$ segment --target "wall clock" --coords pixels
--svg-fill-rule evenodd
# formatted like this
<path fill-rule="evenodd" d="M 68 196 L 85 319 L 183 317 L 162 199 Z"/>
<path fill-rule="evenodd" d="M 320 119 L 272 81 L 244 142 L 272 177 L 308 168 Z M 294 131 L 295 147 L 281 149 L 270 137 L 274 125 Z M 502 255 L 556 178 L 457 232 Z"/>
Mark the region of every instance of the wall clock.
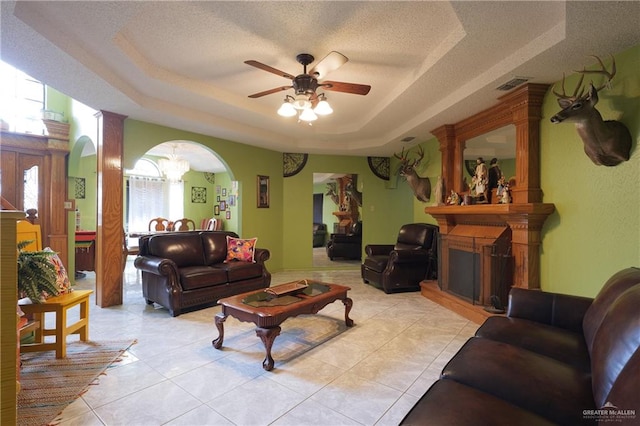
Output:
<path fill-rule="evenodd" d="M 283 153 L 283 177 L 290 177 L 295 175 L 299 173 L 304 167 L 308 159 L 308 154 L 296 153 Z"/>
<path fill-rule="evenodd" d="M 204 172 L 204 176 L 207 182 L 212 183 L 212 184 L 215 183 L 215 173 L 208 172 Z"/>
<path fill-rule="evenodd" d="M 381 179 L 386 180 L 390 180 L 390 161 L 389 157 L 368 157 L 368 163 L 371 170 L 374 174 Z"/>

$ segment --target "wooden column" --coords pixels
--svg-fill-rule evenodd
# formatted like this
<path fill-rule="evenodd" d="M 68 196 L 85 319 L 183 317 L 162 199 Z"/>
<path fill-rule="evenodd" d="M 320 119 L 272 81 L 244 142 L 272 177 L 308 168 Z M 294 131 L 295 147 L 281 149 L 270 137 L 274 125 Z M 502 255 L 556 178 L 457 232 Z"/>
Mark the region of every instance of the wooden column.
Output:
<path fill-rule="evenodd" d="M 124 124 L 125 116 L 105 111 L 101 111 L 96 114 L 98 125 L 97 162 L 97 202 L 96 269 L 96 304 L 101 307 L 106 307 L 123 304 L 123 275 L 122 260 L 123 238 L 123 170 L 122 165 Z"/>
<path fill-rule="evenodd" d="M 2 358 L 0 380 L 0 424 L 13 425 L 17 423 L 17 396 L 18 390 L 17 375 L 18 371 L 17 334 L 17 263 L 16 240 L 16 222 L 26 216 L 23 211 L 9 211 L 5 210 L 0 212 L 0 263 L 2 271 L 0 289 L 0 306 L 1 346 L 0 358 Z"/>
<path fill-rule="evenodd" d="M 445 186 L 445 192 L 443 195 L 445 198 L 452 189 L 457 190 L 454 184 L 454 177 L 459 173 L 461 176 L 461 164 L 456 167 L 456 155 L 455 130 L 455 125 L 444 125 L 430 132 L 439 140 L 439 149 L 442 156 L 441 160 L 442 170 L 441 176 Z"/>
<path fill-rule="evenodd" d="M 542 192 L 540 186 L 540 144 L 539 125 L 541 117 L 542 102 L 548 86 L 537 84 L 529 84 L 526 97 L 524 98 L 516 91 L 499 99 L 511 107 L 512 121 L 516 128 L 516 174 L 516 184 L 512 191 L 512 203 L 537 203 L 542 202 Z"/>

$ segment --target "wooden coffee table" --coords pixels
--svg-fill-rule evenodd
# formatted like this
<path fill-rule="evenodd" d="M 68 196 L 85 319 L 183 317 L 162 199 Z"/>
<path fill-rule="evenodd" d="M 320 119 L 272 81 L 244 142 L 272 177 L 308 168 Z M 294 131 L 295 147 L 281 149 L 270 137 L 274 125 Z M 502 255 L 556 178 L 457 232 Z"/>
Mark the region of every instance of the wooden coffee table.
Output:
<path fill-rule="evenodd" d="M 268 371 L 273 369 L 274 361 L 271 355 L 271 350 L 274 340 L 280 333 L 281 329 L 280 325 L 288 318 L 304 314 L 315 314 L 329 304 L 337 300 L 341 300 L 345 306 L 345 322 L 348 327 L 354 326 L 353 320 L 348 317 L 353 304 L 352 300 L 347 295 L 349 287 L 309 280 L 302 280 L 263 290 L 249 292 L 222 299 L 218 301 L 223 311 L 215 316 L 215 323 L 220 335 L 211 342 L 214 348 L 218 349 L 222 347 L 224 336 L 224 321 L 230 315 L 243 322 L 252 322 L 257 326 L 256 334 L 262 341 L 266 350 L 266 356 L 263 362 L 263 368 Z M 297 288 L 306 285 L 304 289 Z M 270 291 L 279 295 L 271 294 Z"/>

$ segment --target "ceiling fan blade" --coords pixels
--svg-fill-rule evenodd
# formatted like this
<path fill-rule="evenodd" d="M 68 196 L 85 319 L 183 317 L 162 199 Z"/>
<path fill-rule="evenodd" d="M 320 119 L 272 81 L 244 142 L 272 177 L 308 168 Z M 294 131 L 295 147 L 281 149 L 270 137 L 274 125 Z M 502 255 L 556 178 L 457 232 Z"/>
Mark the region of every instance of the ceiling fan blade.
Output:
<path fill-rule="evenodd" d="M 309 73 L 311 75 L 317 74 L 314 76 L 319 79 L 323 78 L 329 73 L 337 69 L 347 62 L 348 58 L 342 54 L 336 51 L 332 51 L 327 55 L 310 70 Z"/>
<path fill-rule="evenodd" d="M 353 94 L 364 95 L 368 94 L 372 86 L 366 85 L 334 81 L 325 81 L 318 85 L 326 90 L 341 92 Z"/>
<path fill-rule="evenodd" d="M 250 95 L 247 97 L 254 98 L 258 98 L 267 95 L 279 92 L 293 88 L 293 86 L 282 86 L 280 87 L 261 92 Z"/>
<path fill-rule="evenodd" d="M 244 63 L 274 74 L 279 75 L 279 76 L 293 80 L 294 78 L 295 77 L 290 74 L 282 71 L 269 66 L 257 61 L 253 60 L 248 60 L 244 62 Z"/>

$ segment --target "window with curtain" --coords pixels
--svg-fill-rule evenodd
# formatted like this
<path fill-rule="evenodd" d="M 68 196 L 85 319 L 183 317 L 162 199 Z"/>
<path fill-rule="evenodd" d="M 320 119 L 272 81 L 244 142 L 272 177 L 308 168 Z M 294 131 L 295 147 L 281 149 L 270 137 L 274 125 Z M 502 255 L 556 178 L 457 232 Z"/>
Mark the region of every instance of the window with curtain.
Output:
<path fill-rule="evenodd" d="M 126 171 L 128 175 L 127 188 L 127 204 L 126 227 L 128 233 L 147 232 L 150 219 L 157 217 L 162 217 L 172 220 L 176 220 L 184 216 L 184 190 L 182 181 L 173 182 L 162 179 L 159 169 L 154 162 L 143 158 L 136 163 L 134 169 Z"/>

